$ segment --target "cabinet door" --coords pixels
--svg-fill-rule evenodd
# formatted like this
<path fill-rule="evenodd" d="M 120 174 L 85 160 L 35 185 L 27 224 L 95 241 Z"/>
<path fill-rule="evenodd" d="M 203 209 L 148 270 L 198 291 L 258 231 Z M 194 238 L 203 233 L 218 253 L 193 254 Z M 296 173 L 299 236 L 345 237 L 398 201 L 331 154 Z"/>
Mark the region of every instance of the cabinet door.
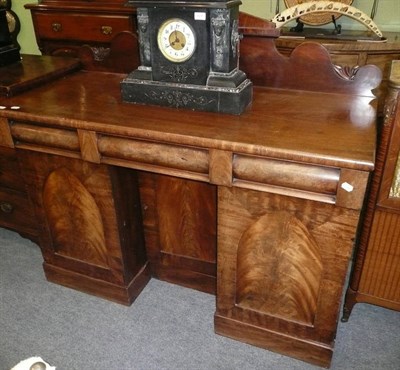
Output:
<path fill-rule="evenodd" d="M 76 159 L 18 150 L 30 197 L 33 201 L 39 227 L 39 238 L 44 260 L 44 268 L 48 280 L 125 304 L 130 304 L 139 293 L 150 278 L 143 238 L 139 198 L 135 171 L 94 164 Z"/>
<path fill-rule="evenodd" d="M 143 218 L 147 252 L 153 275 L 160 279 L 168 281 L 206 292 L 215 293 L 216 287 L 216 187 L 210 184 L 168 176 L 149 173 L 140 172 L 139 180 L 143 214 Z"/>
<path fill-rule="evenodd" d="M 353 239 L 359 217 L 359 211 L 346 209 L 330 204 L 249 190 L 221 187 L 218 191 L 218 255 L 216 332 L 324 366 L 330 364 L 343 286 L 353 245 Z"/>

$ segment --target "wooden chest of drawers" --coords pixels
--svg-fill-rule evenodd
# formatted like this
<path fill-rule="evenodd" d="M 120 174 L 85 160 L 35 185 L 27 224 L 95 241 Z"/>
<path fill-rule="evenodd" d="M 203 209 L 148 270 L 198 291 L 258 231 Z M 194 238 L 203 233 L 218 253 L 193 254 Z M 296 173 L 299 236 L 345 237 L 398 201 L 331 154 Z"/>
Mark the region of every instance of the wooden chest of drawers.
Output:
<path fill-rule="evenodd" d="M 43 13 L 33 12 L 33 20 L 35 25 L 36 33 L 39 39 L 44 40 L 58 39 L 69 40 L 78 40 L 90 42 L 96 42 L 109 43 L 112 38 L 115 34 L 132 28 L 132 18 L 128 15 L 106 15 L 86 13 L 79 13 L 75 12 L 67 13 L 59 11 L 54 11 Z"/>
<path fill-rule="evenodd" d="M 83 45 L 87 45 L 91 47 L 95 57 L 100 60 L 104 58 L 109 52 L 108 48 L 111 42 L 116 35 L 124 31 L 136 32 L 136 11 L 131 7 L 126 7 L 123 2 L 119 1 L 72 1 L 68 2 L 62 1 L 48 1 L 44 0 L 38 4 L 27 4 L 25 7 L 31 11 L 36 37 L 39 48 L 43 54 L 50 55 L 63 55 L 78 56 L 79 48 Z"/>
<path fill-rule="evenodd" d="M 20 173 L 19 166 L 14 149 L 6 148 L 0 148 L 0 226 L 15 230 L 32 239 L 36 239 L 37 231 L 36 221 L 33 214 L 33 210 L 25 188 L 25 184 Z"/>

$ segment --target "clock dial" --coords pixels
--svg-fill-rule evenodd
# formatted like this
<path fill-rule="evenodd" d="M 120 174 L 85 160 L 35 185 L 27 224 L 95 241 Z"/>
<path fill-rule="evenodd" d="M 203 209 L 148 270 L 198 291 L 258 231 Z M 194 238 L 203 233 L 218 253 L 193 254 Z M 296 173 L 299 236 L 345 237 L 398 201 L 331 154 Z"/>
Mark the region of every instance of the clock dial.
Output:
<path fill-rule="evenodd" d="M 195 34 L 191 26 L 184 20 L 176 18 L 173 18 L 166 21 L 160 26 L 157 39 L 159 48 L 164 57 L 170 61 L 178 63 L 184 62 L 192 56 L 196 47 L 196 39 Z"/>

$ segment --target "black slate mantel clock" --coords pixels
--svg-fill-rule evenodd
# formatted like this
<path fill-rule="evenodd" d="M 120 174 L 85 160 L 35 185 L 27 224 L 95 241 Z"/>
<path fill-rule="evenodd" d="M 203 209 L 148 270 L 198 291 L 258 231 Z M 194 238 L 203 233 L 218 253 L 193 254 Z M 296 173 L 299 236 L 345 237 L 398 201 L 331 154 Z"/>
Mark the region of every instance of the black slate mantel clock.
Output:
<path fill-rule="evenodd" d="M 223 0 L 205 1 L 188 0 L 184 1 L 145 1 L 129 0 L 127 4 L 137 8 L 137 16 L 141 65 L 127 76 L 121 83 L 123 101 L 134 103 L 166 106 L 224 113 L 241 114 L 252 101 L 252 83 L 239 68 L 239 45 L 240 39 L 238 30 L 239 10 L 240 0 L 227 1 Z"/>
<path fill-rule="evenodd" d="M 19 31 L 19 22 L 18 18 L 15 13 L 11 9 L 11 0 L 0 0 L 0 67 L 2 67 L 14 63 L 19 62 L 21 59 L 19 50 L 19 46 L 16 41 L 16 37 Z"/>

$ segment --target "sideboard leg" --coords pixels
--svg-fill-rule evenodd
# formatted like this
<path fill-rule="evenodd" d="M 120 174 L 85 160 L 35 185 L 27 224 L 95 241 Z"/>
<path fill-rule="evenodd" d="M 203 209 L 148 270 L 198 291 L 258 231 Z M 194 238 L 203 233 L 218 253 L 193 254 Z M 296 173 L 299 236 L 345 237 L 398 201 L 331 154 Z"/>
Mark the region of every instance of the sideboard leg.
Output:
<path fill-rule="evenodd" d="M 347 322 L 351 314 L 352 310 L 354 306 L 357 302 L 356 298 L 358 294 L 349 287 L 346 292 L 344 304 L 343 309 L 343 314 L 341 320 L 341 322 Z"/>

